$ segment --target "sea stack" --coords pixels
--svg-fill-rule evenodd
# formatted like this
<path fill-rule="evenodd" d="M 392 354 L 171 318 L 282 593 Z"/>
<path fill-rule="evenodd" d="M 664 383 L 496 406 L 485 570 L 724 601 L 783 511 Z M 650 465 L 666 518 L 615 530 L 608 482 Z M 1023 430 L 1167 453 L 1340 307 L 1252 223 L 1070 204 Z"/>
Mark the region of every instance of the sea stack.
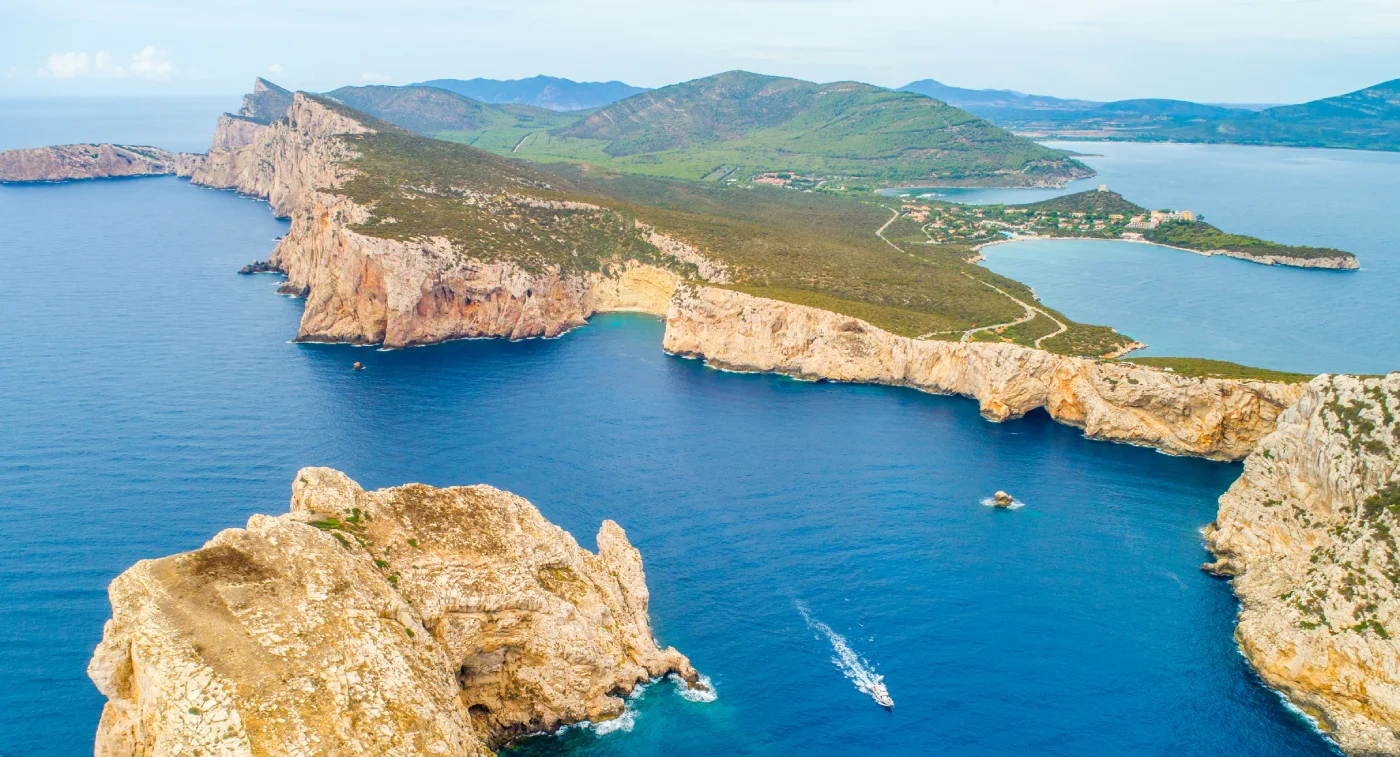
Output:
<path fill-rule="evenodd" d="M 646 680 L 673 673 L 696 689 L 706 689 L 683 654 L 654 642 L 641 557 L 617 524 L 604 520 L 591 553 L 522 498 L 488 486 L 437 488 L 415 484 L 368 492 L 338 470 L 308 467 L 296 474 L 289 515 L 253 515 L 244 529 L 226 529 L 196 551 L 139 562 L 112 581 L 112 612 L 88 672 L 106 698 L 94 752 L 100 757 L 151 755 L 442 755 L 488 757 L 512 738 L 586 720 L 598 723 L 624 714 L 624 697 Z"/>
<path fill-rule="evenodd" d="M 357 361 L 353 363 L 352 370 L 357 371 L 364 370 L 364 366 L 359 362 Z"/>
<path fill-rule="evenodd" d="M 1014 500 L 1012 496 L 1003 491 L 998 491 L 994 494 L 993 501 L 995 506 L 1001 508 L 1008 508 L 1013 504 Z"/>

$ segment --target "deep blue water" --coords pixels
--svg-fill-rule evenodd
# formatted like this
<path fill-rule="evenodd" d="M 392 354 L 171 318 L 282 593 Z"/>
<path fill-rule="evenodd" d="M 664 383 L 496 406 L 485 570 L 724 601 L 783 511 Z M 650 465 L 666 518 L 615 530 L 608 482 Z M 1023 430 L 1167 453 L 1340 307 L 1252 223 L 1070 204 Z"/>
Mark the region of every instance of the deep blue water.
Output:
<path fill-rule="evenodd" d="M 1080 321 L 1110 325 L 1151 345 L 1143 354 L 1207 357 L 1306 373 L 1334 372 L 1383 373 L 1400 369 L 1400 230 L 1393 207 L 1400 198 L 1400 153 L 1199 145 L 1068 142 L 1051 145 L 1101 155 L 1082 158 L 1101 174 L 1062 190 L 936 190 L 963 202 L 1021 202 L 1106 185 L 1142 206 L 1194 209 L 1222 229 L 1287 243 L 1339 248 L 1355 253 L 1363 263 L 1360 272 L 1335 272 L 1272 267 L 1226 258 L 1210 258 L 1148 245 L 1109 241 L 1040 240 L 993 246 L 985 251 L 987 267 L 1034 287 L 1042 300 Z"/>
<path fill-rule="evenodd" d="M 660 683 L 636 701 L 634 729 L 601 735 L 582 729 L 529 742 L 519 751 L 532 755 L 890 754 L 895 755 L 1325 755 L 1330 747 L 1253 678 L 1231 640 L 1236 605 L 1227 586 L 1196 570 L 1205 557 L 1198 530 L 1240 468 L 1085 439 L 1041 414 L 1001 425 L 982 421 L 973 402 L 893 388 L 801 383 L 779 377 L 723 373 L 660 352 L 661 323 L 636 315 L 605 316 L 557 340 L 463 342 L 401 351 L 290 344 L 302 304 L 275 294 L 273 277 L 233 275 L 239 264 L 265 255 L 283 229 L 263 204 L 163 178 L 0 188 L 0 524 L 0 755 L 88 755 L 102 700 L 83 673 L 108 611 L 105 584 L 133 561 L 197 547 L 219 529 L 241 525 L 252 512 L 284 512 L 294 471 L 304 465 L 335 465 L 372 488 L 416 480 L 436 485 L 485 482 L 523 494 L 590 548 L 600 520 L 615 518 L 645 557 L 657 636 L 688 654 L 720 691 L 715 703 L 689 703 Z M 884 677 L 898 706 L 888 714 L 854 689 L 831 662 L 832 647 L 798 615 L 799 601 L 838 633 Z M 1013 492 L 1027 506 L 1007 513 L 978 504 L 997 488 Z"/>

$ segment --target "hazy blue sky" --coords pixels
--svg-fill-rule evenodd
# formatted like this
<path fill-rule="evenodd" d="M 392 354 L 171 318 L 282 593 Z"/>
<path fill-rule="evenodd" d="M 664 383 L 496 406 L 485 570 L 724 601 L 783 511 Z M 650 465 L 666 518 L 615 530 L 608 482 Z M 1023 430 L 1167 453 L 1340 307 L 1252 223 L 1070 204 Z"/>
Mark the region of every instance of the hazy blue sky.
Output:
<path fill-rule="evenodd" d="M 404 83 L 435 77 L 517 78 L 542 73 L 584 80 L 618 79 L 642 86 L 657 86 L 735 68 L 825 81 L 851 78 L 891 87 L 926 77 L 961 86 L 1002 88 L 1084 98 L 1168 97 L 1219 102 L 1294 102 L 1334 94 L 1400 77 L 1400 0 L 935 0 L 875 3 L 852 0 L 502 0 L 498 2 L 446 2 L 438 0 L 252 0 L 237 3 L 158 0 L 0 0 L 5 45 L 0 50 L 0 95 L 75 95 L 232 94 L 244 91 L 258 74 L 293 88 L 324 90 L 345 84 Z"/>

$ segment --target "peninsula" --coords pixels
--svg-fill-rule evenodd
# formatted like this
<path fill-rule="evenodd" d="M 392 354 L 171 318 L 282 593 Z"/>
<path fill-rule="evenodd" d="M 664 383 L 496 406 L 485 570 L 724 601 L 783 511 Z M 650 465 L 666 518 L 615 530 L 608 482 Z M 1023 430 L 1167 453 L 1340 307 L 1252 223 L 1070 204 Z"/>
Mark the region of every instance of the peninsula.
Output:
<path fill-rule="evenodd" d="M 0 151 L 0 183 L 53 182 L 105 178 L 116 178 L 167 175 L 190 176 L 202 156 L 194 154 L 171 152 L 157 147 L 104 144 L 79 144 Z"/>
<path fill-rule="evenodd" d="M 1248 236 L 1223 232 L 1189 210 L 1147 210 L 1104 187 L 1025 205 L 966 205 L 933 201 L 903 201 L 900 210 L 900 220 L 918 225 L 918 234 L 909 234 L 901 243 L 950 244 L 970 244 L 983 247 L 994 243 L 1034 237 L 1139 240 L 1210 256 L 1221 255 L 1270 265 L 1351 270 L 1359 269 L 1359 262 L 1352 253 L 1330 248 L 1284 245 Z"/>
<path fill-rule="evenodd" d="M 89 665 L 89 675 L 106 698 L 94 752 L 99 757 L 177 754 L 474 755 L 485 757 L 517 736 L 621 716 L 626 694 L 650 679 L 675 674 L 687 688 L 709 691 L 682 653 L 656 645 L 648 618 L 649 597 L 640 556 L 617 524 L 605 520 L 597 536 L 598 553 L 589 553 L 523 498 L 484 485 L 441 489 L 415 484 L 367 492 L 338 470 L 308 467 L 295 476 L 289 515 L 253 515 L 246 528 L 224 530 L 196 551 L 138 563 L 114 579 L 109 591 L 113 613 Z"/>

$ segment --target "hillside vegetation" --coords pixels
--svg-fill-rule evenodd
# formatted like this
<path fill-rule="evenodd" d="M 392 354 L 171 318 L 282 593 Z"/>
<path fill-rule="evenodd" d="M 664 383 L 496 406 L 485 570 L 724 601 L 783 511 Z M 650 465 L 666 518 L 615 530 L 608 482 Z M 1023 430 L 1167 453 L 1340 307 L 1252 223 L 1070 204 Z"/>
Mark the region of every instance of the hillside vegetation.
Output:
<path fill-rule="evenodd" d="M 762 174 L 797 174 L 804 186 L 855 188 L 907 183 L 1012 186 L 1055 185 L 1093 172 L 1062 153 L 1015 136 L 979 118 L 926 97 L 850 82 L 823 85 L 741 72 L 732 72 L 635 95 L 594 111 L 567 114 L 521 105 L 489 105 L 437 87 L 347 87 L 328 93 L 334 99 L 416 132 L 534 161 L 588 163 L 623 172 L 687 179 L 744 183 Z"/>
<path fill-rule="evenodd" d="M 543 167 L 450 142 L 425 138 L 389 126 L 377 133 L 343 136 L 360 156 L 353 161 L 358 175 L 337 191 L 372 209 L 371 217 L 354 228 L 363 234 L 401 240 L 446 237 L 465 258 L 512 261 L 530 270 L 600 271 L 627 259 L 665 266 L 691 277 L 695 269 L 665 256 L 645 240 L 638 221 L 688 243 L 729 268 L 732 288 L 758 295 L 832 310 L 866 320 L 900 335 L 958 340 L 968 329 L 1018 321 L 1026 312 L 1012 298 L 1034 303 L 1034 294 L 1023 285 L 966 262 L 969 248 L 898 250 L 875 235 L 892 211 L 877 203 L 847 195 L 797 192 L 778 188 L 717 185 L 624 174 L 593 166 L 566 163 Z M 975 338 L 1028 344 L 1057 330 L 1053 317 L 1070 328 L 1042 345 L 1063 352 L 1096 355 L 1117 349 L 1130 340 L 1106 328 L 1077 324 L 1046 307 L 1043 314 L 1013 328 L 976 333 Z M 326 99 L 327 103 L 345 113 L 355 113 L 344 104 Z M 361 117 L 371 125 L 384 126 L 375 118 Z"/>

